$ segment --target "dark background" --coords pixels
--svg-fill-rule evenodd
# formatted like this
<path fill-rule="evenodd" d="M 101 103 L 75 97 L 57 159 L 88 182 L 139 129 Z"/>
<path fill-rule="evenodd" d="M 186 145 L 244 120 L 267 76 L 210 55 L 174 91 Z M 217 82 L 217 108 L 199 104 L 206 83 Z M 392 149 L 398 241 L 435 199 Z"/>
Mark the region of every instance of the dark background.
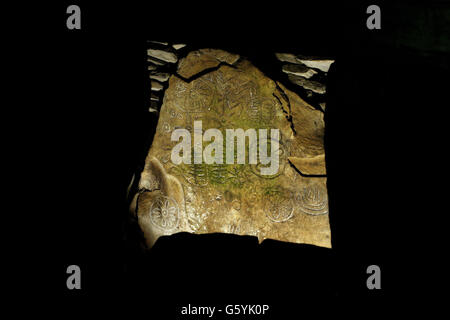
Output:
<path fill-rule="evenodd" d="M 432 266 L 433 273 L 443 272 L 440 254 L 434 254 L 434 244 L 441 242 L 440 221 L 431 207 L 434 184 L 419 181 L 423 176 L 439 174 L 441 158 L 436 157 L 436 141 L 424 136 L 424 131 L 438 137 L 446 128 L 437 123 L 446 104 L 438 95 L 447 89 L 450 4 L 443 1 L 377 3 L 381 8 L 382 30 L 367 30 L 366 25 L 368 2 L 356 5 L 337 1 L 256 2 L 245 6 L 243 2 L 189 2 L 164 4 L 153 1 L 142 4 L 77 1 L 45 6 L 45 18 L 36 19 L 33 30 L 25 41 L 38 53 L 22 62 L 36 66 L 32 75 L 24 75 L 43 99 L 38 111 L 39 124 L 28 148 L 38 158 L 40 189 L 36 198 L 43 206 L 39 237 L 30 239 L 27 253 L 44 269 L 38 288 L 48 294 L 52 305 L 66 306 L 72 313 L 93 306 L 102 311 L 141 311 L 151 319 L 181 319 L 178 308 L 187 304 L 224 306 L 228 304 L 270 304 L 272 319 L 287 319 L 286 315 L 300 316 L 303 309 L 312 302 L 324 303 L 316 313 L 325 313 L 334 301 L 379 308 L 399 302 L 399 297 L 420 296 L 422 284 L 436 283 L 425 266 Z M 145 255 L 138 246 L 138 230 L 134 230 L 127 217 L 126 187 L 149 147 L 152 121 L 148 112 L 149 92 L 146 64 L 146 40 L 173 41 L 198 46 L 222 48 L 247 56 L 268 75 L 275 71 L 267 59 L 276 51 L 328 56 L 336 60 L 328 73 L 326 123 L 326 154 L 333 249 L 266 240 L 261 246 L 251 237 L 179 234 L 159 239 L 154 248 Z M 82 291 L 66 289 L 66 267 L 72 264 L 80 265 L 82 272 Z M 81 9 L 82 30 L 66 30 L 66 7 L 77 3 Z M 381 267 L 381 290 L 368 290 L 366 269 L 371 263 Z"/>

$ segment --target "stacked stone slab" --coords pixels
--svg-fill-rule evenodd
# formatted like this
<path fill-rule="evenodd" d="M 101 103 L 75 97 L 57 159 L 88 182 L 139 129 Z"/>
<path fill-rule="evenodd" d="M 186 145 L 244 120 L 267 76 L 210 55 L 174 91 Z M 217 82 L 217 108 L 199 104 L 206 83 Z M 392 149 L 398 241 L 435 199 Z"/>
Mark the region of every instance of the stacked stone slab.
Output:
<path fill-rule="evenodd" d="M 303 91 L 302 98 L 316 108 L 325 111 L 326 105 L 325 97 L 326 89 L 326 80 L 329 69 L 334 60 L 326 58 L 311 57 L 293 54 L 291 53 L 275 53 L 276 57 L 282 64 L 281 68 L 282 72 L 286 74 L 288 80 Z"/>
<path fill-rule="evenodd" d="M 147 41 L 147 69 L 149 74 L 151 89 L 149 112 L 156 114 L 159 112 L 162 102 L 165 90 L 170 76 L 176 72 L 179 60 L 185 51 L 186 44 L 173 43 L 156 41 Z"/>

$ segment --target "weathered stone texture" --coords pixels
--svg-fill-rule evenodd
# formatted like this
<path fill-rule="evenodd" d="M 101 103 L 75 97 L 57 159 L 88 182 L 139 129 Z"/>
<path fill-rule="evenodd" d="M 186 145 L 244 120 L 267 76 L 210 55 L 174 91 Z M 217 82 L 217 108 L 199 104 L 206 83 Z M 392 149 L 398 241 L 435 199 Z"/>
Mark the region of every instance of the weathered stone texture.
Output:
<path fill-rule="evenodd" d="M 271 80 L 244 58 L 219 50 L 206 49 L 192 52 L 180 62 L 177 73 L 185 79 L 211 68 L 218 67 L 188 82 L 175 75 L 170 77 L 163 99 L 156 131 L 140 180 L 136 207 L 139 224 L 150 247 L 159 237 L 179 232 L 202 233 L 231 233 L 239 235 L 253 235 L 261 241 L 269 239 L 331 247 L 323 140 L 324 132 L 323 112 L 314 108 L 281 84 Z M 279 172 L 270 176 L 261 176 L 259 168 L 264 165 L 238 164 L 173 164 L 170 157 L 172 148 L 179 142 L 171 142 L 171 132 L 177 128 L 184 128 L 192 132 L 196 120 L 202 120 L 203 129 L 216 128 L 222 132 L 225 141 L 225 129 L 280 129 Z M 203 141 L 203 148 L 208 144 Z"/>

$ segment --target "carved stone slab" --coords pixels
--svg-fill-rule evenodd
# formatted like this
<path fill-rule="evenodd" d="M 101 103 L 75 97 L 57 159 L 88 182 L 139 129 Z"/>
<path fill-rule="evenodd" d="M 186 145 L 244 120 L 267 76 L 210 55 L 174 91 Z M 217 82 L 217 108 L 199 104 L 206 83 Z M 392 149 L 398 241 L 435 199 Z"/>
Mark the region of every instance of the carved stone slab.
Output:
<path fill-rule="evenodd" d="M 331 247 L 323 138 L 324 132 L 323 112 L 314 108 L 281 84 L 271 80 L 244 58 L 219 50 L 204 49 L 192 52 L 180 63 L 178 71 L 183 76 L 171 75 L 164 96 L 155 135 L 139 183 L 139 191 L 135 206 L 139 224 L 150 248 L 160 236 L 169 235 L 179 232 L 202 233 L 227 233 L 256 236 L 260 241 L 267 239 Z M 170 140 L 173 130 L 183 128 L 194 134 L 194 121 L 202 121 L 202 131 L 212 128 L 220 129 L 225 141 L 226 129 L 279 129 L 280 139 L 278 149 L 279 169 L 274 175 L 262 175 L 260 170 L 261 164 L 225 164 L 205 164 L 174 164 L 171 159 L 172 148 L 179 142 Z M 227 63 L 219 66 L 221 60 Z M 209 73 L 204 71 L 212 67 Z"/>

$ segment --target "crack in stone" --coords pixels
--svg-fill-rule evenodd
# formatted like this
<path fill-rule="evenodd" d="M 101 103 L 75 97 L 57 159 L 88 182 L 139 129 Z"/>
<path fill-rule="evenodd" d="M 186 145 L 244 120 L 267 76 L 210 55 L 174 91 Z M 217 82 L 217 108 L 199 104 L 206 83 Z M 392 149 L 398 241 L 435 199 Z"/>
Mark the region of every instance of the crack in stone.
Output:
<path fill-rule="evenodd" d="M 177 72 L 176 72 L 173 74 L 179 78 L 179 79 L 185 81 L 183 82 L 189 83 L 205 75 L 218 70 L 223 66 L 228 66 L 232 68 L 237 69 L 238 68 L 234 65 L 221 61 L 217 66 L 209 68 L 207 68 L 194 75 L 188 78 L 186 78 L 182 76 Z"/>
<path fill-rule="evenodd" d="M 275 81 L 276 87 L 279 91 L 282 96 L 286 101 L 288 106 L 289 111 L 289 115 L 286 117 L 290 124 L 290 126 L 294 134 L 295 135 L 296 135 L 296 131 L 292 120 L 292 113 L 290 101 L 288 96 L 284 91 L 279 85 L 277 81 Z"/>
<path fill-rule="evenodd" d="M 288 162 L 291 167 L 299 174 L 304 177 L 313 178 L 325 178 L 327 177 L 326 173 L 325 175 L 317 174 L 305 174 L 300 171 L 288 158 Z"/>
<path fill-rule="evenodd" d="M 276 98 L 280 105 L 282 106 L 282 102 L 281 101 L 279 97 L 274 93 L 272 95 Z M 282 107 L 282 109 L 283 113 L 287 114 L 286 118 L 288 118 L 288 112 Z"/>

